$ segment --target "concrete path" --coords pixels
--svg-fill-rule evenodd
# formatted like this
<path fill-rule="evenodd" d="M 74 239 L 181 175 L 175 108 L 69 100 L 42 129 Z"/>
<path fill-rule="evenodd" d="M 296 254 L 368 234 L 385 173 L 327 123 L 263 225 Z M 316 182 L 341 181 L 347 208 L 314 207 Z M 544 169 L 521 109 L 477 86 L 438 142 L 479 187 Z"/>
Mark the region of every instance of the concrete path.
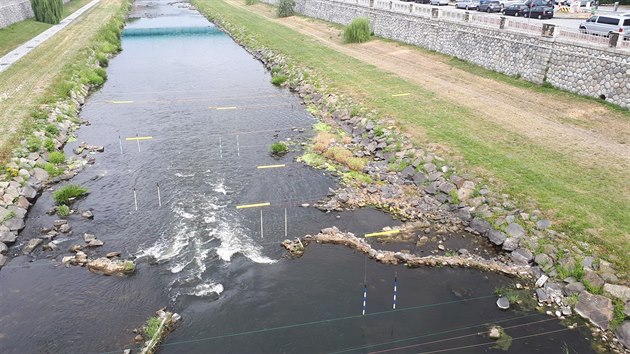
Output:
<path fill-rule="evenodd" d="M 101 0 L 93 0 L 69 16 L 64 19 L 58 24 L 53 26 L 27 42 L 0 58 L 0 72 L 1 72 L 9 68 L 12 64 L 16 62 L 32 50 L 45 41 L 53 36 L 95 5 Z"/>

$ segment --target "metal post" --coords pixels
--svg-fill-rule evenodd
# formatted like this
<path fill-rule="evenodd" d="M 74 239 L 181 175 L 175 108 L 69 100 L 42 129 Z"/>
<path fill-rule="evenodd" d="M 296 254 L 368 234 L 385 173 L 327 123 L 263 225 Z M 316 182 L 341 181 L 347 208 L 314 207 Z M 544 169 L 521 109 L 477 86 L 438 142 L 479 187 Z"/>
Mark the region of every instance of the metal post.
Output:
<path fill-rule="evenodd" d="M 264 238 L 263 223 L 263 218 L 262 209 L 260 209 L 260 224 L 261 230 L 260 235 L 261 233 L 261 239 Z"/>
<path fill-rule="evenodd" d="M 219 139 L 219 143 L 220 155 L 221 160 L 222 158 L 222 141 L 220 136 Z"/>
<path fill-rule="evenodd" d="M 237 156 L 241 157 L 240 156 L 240 148 L 239 137 L 237 134 L 236 138 L 237 144 Z"/>
<path fill-rule="evenodd" d="M 284 211 L 285 227 L 285 231 L 284 229 L 285 238 L 288 237 L 288 227 L 287 212 L 287 208 L 285 208 Z"/>
<path fill-rule="evenodd" d="M 138 135 L 136 132 L 136 138 L 138 150 L 138 152 L 142 151 L 140 149 L 140 145 L 138 137 Z"/>
<path fill-rule="evenodd" d="M 134 204 L 136 212 L 138 210 L 137 197 L 136 191 L 134 187 L 133 189 L 134 199 Z"/>
<path fill-rule="evenodd" d="M 501 29 L 505 29 L 506 21 L 506 17 L 502 16 L 500 18 L 500 24 L 499 28 Z"/>
<path fill-rule="evenodd" d="M 396 272 L 395 276 L 393 288 L 393 307 L 394 311 L 396 309 L 397 293 L 397 274 Z"/>
<path fill-rule="evenodd" d="M 123 154 L 122 140 L 121 139 L 120 134 L 119 137 L 119 141 L 120 153 Z"/>
<path fill-rule="evenodd" d="M 157 191 L 158 197 L 159 207 L 163 206 L 162 205 L 161 200 L 160 188 L 159 183 L 156 183 L 157 187 Z"/>

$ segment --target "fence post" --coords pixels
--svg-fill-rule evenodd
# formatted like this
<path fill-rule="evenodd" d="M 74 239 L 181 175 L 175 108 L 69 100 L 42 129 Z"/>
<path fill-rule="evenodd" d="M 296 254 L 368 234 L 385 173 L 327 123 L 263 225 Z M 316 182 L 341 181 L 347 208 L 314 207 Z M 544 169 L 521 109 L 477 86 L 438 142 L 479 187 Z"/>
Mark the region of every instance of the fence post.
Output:
<path fill-rule="evenodd" d="M 506 23 L 506 18 L 505 16 L 501 16 L 500 19 L 500 24 L 499 28 L 501 29 L 505 29 Z"/>
<path fill-rule="evenodd" d="M 389 10 L 392 10 L 393 6 L 393 1 L 389 1 Z"/>
<path fill-rule="evenodd" d="M 376 0 L 370 0 L 369 7 L 372 8 L 374 7 L 374 1 Z"/>
<path fill-rule="evenodd" d="M 471 16 L 470 12 L 466 11 L 464 15 L 464 21 L 466 22 L 470 22 L 471 20 Z"/>
<path fill-rule="evenodd" d="M 545 37 L 555 37 L 555 25 L 551 24 L 543 24 L 542 31 L 542 36 Z"/>
<path fill-rule="evenodd" d="M 614 12 L 617 12 L 618 11 L 619 3 L 618 1 L 614 3 Z"/>
<path fill-rule="evenodd" d="M 618 46 L 619 41 L 620 37 L 620 33 L 616 32 L 613 32 L 609 34 L 609 41 L 608 46 L 612 48 L 614 48 Z"/>
<path fill-rule="evenodd" d="M 439 9 L 437 8 L 432 8 L 432 13 L 431 11 L 432 18 L 438 18 L 439 16 Z"/>

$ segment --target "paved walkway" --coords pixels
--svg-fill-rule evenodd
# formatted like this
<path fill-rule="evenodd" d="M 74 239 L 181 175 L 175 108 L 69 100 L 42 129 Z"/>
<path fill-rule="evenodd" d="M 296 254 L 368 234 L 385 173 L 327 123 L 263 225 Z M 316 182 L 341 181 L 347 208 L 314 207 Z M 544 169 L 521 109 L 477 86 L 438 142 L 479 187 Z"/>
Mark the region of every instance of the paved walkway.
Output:
<path fill-rule="evenodd" d="M 64 19 L 58 24 L 53 26 L 27 42 L 0 58 L 0 72 L 4 71 L 32 50 L 45 41 L 53 36 L 95 5 L 101 0 L 93 0 L 69 16 Z"/>

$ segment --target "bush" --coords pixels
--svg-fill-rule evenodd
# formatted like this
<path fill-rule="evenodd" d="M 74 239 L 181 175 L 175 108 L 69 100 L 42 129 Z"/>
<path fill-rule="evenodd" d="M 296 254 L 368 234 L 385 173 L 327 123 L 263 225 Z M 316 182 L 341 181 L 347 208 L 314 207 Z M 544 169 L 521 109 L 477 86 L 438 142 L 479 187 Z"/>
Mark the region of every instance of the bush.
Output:
<path fill-rule="evenodd" d="M 352 152 L 349 150 L 342 147 L 333 147 L 329 149 L 324 153 L 324 156 L 328 158 L 336 161 L 345 165 L 352 156 Z"/>
<path fill-rule="evenodd" d="M 35 15 L 37 21 L 46 23 L 51 24 L 58 24 L 62 18 L 63 12 L 63 4 L 62 0 L 31 0 L 31 5 Z"/>
<path fill-rule="evenodd" d="M 65 171 L 61 168 L 55 167 L 55 165 L 51 163 L 45 163 L 42 168 L 48 173 L 50 177 L 56 177 L 61 175 Z"/>
<path fill-rule="evenodd" d="M 160 319 L 156 317 L 152 317 L 148 319 L 145 332 L 150 338 L 152 338 L 156 335 L 158 330 L 161 323 Z"/>
<path fill-rule="evenodd" d="M 31 152 L 38 152 L 42 145 L 42 141 L 39 138 L 32 136 L 26 139 L 26 148 Z"/>
<path fill-rule="evenodd" d="M 248 5 L 254 5 L 256 2 L 256 0 L 245 0 L 245 4 Z"/>
<path fill-rule="evenodd" d="M 347 164 L 350 169 L 356 171 L 362 171 L 364 168 L 366 163 L 365 159 L 360 158 L 356 157 L 352 157 L 347 160 Z"/>
<path fill-rule="evenodd" d="M 70 205 L 74 198 L 81 197 L 89 193 L 88 189 L 78 185 L 70 184 L 64 186 L 53 192 L 52 196 L 55 202 L 59 205 Z"/>
<path fill-rule="evenodd" d="M 360 43 L 367 42 L 370 38 L 371 33 L 369 23 L 369 19 L 364 17 L 360 17 L 355 19 L 345 28 L 343 37 L 345 43 Z"/>
<path fill-rule="evenodd" d="M 62 205 L 57 208 L 57 214 L 61 217 L 67 217 L 70 213 L 70 208 L 66 205 Z"/>
<path fill-rule="evenodd" d="M 277 10 L 277 16 L 280 17 L 287 17 L 291 16 L 295 13 L 294 12 L 293 8 L 295 4 L 293 0 L 279 0 Z"/>
<path fill-rule="evenodd" d="M 288 152 L 288 148 L 284 143 L 280 142 L 277 142 L 272 144 L 270 149 L 272 154 L 280 156 L 285 154 Z"/>
<path fill-rule="evenodd" d="M 278 75 L 273 75 L 271 81 L 273 85 L 279 86 L 286 82 L 287 78 L 285 75 L 280 74 Z"/>
<path fill-rule="evenodd" d="M 49 162 L 56 165 L 57 164 L 61 164 L 65 162 L 65 156 L 62 152 L 56 151 L 54 151 L 49 154 Z"/>
<path fill-rule="evenodd" d="M 47 151 L 51 152 L 55 150 L 55 146 L 54 142 L 51 138 L 47 138 L 44 142 L 44 147 Z"/>

